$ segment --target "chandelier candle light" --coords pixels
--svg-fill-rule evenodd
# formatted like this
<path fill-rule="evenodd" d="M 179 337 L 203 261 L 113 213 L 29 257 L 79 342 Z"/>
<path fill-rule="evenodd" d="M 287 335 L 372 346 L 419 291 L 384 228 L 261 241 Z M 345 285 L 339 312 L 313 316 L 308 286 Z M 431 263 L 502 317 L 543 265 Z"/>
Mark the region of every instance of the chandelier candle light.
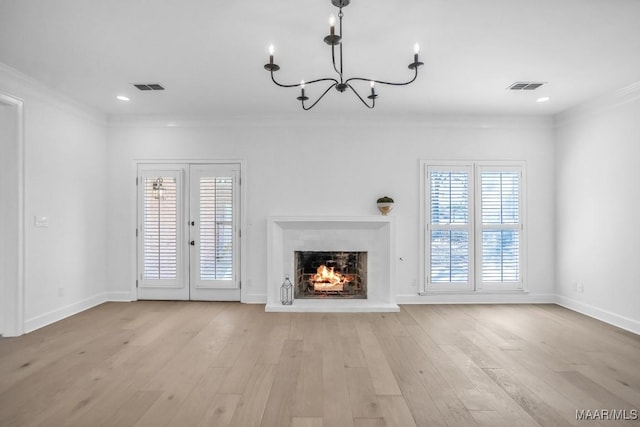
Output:
<path fill-rule="evenodd" d="M 333 14 L 329 16 L 330 34 L 324 38 L 324 42 L 331 46 L 331 52 L 333 67 L 339 79 L 329 77 L 317 79 L 306 82 L 303 80 L 298 84 L 282 84 L 275 80 L 274 73 L 280 69 L 278 65 L 274 63 L 274 55 L 275 49 L 273 45 L 269 45 L 269 62 L 263 66 L 270 73 L 272 81 L 278 86 L 286 88 L 296 87 L 300 87 L 302 93 L 297 98 L 301 103 L 303 110 L 310 110 L 333 88 L 340 92 L 345 92 L 348 88 L 356 95 L 365 106 L 371 109 L 375 108 L 375 101 L 378 95 L 375 91 L 375 83 L 394 86 L 402 86 L 410 84 L 417 79 L 418 72 L 418 68 L 424 64 L 418 60 L 419 48 L 418 42 L 414 46 L 414 61 L 408 65 L 408 68 L 414 71 L 414 77 L 407 81 L 399 83 L 389 82 L 373 79 L 358 77 L 344 78 L 343 69 L 343 46 L 342 39 L 343 29 L 342 23 L 343 15 L 342 8 L 350 4 L 350 0 L 331 0 L 332 4 L 339 9 L 338 17 L 339 19 L 339 34 L 335 34 L 335 27 L 336 19 Z M 305 105 L 305 101 L 310 99 L 305 95 L 305 86 L 321 82 L 330 82 L 328 87 L 324 91 L 310 106 Z M 371 101 L 368 103 L 356 90 L 350 82 L 355 81 L 370 81 L 371 94 L 365 97 Z M 336 46 L 339 46 L 339 60 L 336 62 Z"/>

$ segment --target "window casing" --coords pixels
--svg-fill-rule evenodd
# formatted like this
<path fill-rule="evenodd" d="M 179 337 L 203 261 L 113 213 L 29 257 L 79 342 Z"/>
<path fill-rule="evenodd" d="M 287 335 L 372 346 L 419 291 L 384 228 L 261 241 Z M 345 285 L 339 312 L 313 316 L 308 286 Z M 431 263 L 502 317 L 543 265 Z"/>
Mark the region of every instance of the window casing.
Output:
<path fill-rule="evenodd" d="M 422 164 L 422 210 L 421 215 L 422 229 L 423 269 L 422 292 L 443 292 L 520 291 L 525 290 L 524 274 L 525 270 L 524 163 L 482 162 L 423 162 Z"/>

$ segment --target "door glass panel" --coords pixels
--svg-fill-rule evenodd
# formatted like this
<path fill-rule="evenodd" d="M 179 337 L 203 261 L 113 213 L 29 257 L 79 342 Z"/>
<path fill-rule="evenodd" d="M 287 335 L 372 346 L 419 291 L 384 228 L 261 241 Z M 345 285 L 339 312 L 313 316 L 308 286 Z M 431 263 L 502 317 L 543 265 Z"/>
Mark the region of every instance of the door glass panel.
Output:
<path fill-rule="evenodd" d="M 143 278 L 153 280 L 173 280 L 177 279 L 178 257 L 178 242 L 177 238 L 178 230 L 177 188 L 175 177 L 164 176 L 166 177 L 145 177 L 144 181 L 143 232 Z"/>
<path fill-rule="evenodd" d="M 234 245 L 233 190 L 233 177 L 200 177 L 200 270 L 200 280 L 233 280 Z"/>

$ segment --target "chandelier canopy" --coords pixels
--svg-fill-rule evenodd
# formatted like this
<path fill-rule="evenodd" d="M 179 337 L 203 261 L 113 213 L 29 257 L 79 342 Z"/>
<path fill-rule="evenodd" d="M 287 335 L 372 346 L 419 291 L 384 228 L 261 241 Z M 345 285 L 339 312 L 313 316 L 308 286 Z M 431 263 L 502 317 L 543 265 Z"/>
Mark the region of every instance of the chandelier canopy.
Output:
<path fill-rule="evenodd" d="M 281 68 L 274 61 L 274 45 L 269 45 L 269 62 L 263 66 L 270 73 L 272 81 L 278 86 L 286 88 L 299 87 L 301 91 L 297 98 L 301 103 L 303 110 L 310 110 L 333 88 L 340 92 L 344 92 L 349 88 L 365 106 L 371 109 L 375 108 L 375 101 L 378 96 L 375 90 L 375 84 L 395 86 L 402 86 L 410 84 L 415 81 L 418 75 L 418 68 L 424 64 L 418 60 L 419 46 L 417 42 L 414 46 L 414 57 L 413 62 L 408 65 L 408 68 L 414 71 L 413 77 L 409 81 L 397 83 L 368 78 L 358 77 L 351 77 L 345 79 L 343 71 L 343 23 L 342 25 L 343 15 L 342 8 L 348 6 L 351 0 L 331 0 L 332 4 L 339 9 L 338 17 L 339 19 L 339 33 L 336 35 L 335 28 L 336 19 L 333 14 L 329 16 L 330 33 L 324 38 L 324 42 L 331 47 L 331 56 L 334 70 L 337 74 L 337 78 L 331 77 L 321 78 L 305 82 L 304 80 L 296 84 L 284 84 L 277 82 L 273 74 Z M 328 81 L 329 85 L 319 97 L 309 106 L 304 103 L 310 99 L 305 94 L 305 87 L 309 85 Z M 365 97 L 371 102 L 367 102 L 356 90 L 350 82 L 361 81 L 369 82 L 371 90 L 371 94 Z M 336 47 L 338 47 L 338 60 L 336 60 Z"/>

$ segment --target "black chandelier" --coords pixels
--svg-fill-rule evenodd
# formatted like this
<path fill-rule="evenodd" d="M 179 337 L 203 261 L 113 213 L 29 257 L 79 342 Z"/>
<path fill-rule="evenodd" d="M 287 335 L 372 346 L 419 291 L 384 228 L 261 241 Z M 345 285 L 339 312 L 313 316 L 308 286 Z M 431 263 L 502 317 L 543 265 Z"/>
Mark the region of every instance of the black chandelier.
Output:
<path fill-rule="evenodd" d="M 339 79 L 329 77 L 312 80 L 305 83 L 304 80 L 297 84 L 282 84 L 275 80 L 273 73 L 281 68 L 274 61 L 274 45 L 269 46 L 269 62 L 263 66 L 270 73 L 272 81 L 278 86 L 286 88 L 296 87 L 300 87 L 301 91 L 300 96 L 296 98 L 301 102 L 301 105 L 304 110 L 310 110 L 333 88 L 340 92 L 345 92 L 348 88 L 356 95 L 365 106 L 371 109 L 375 108 L 375 101 L 378 96 L 375 91 L 375 83 L 379 84 L 395 86 L 401 86 L 408 85 L 416 80 L 418 73 L 418 68 L 424 64 L 418 60 L 419 46 L 416 42 L 414 46 L 414 61 L 408 65 L 408 68 L 414 71 L 413 78 L 405 82 L 399 83 L 356 77 L 352 77 L 345 80 L 343 73 L 343 49 L 342 38 L 343 30 L 342 21 L 343 15 L 342 8 L 348 5 L 351 0 L 331 0 L 332 4 L 339 9 L 339 34 L 335 34 L 335 16 L 331 15 L 329 19 L 330 30 L 330 34 L 324 38 L 324 42 L 331 46 L 331 52 L 333 67 L 335 71 L 338 75 Z M 304 105 L 309 99 L 305 94 L 305 86 L 320 82 L 330 82 L 329 86 L 323 92 L 318 99 L 309 106 Z M 371 90 L 371 94 L 366 97 L 372 102 L 368 103 L 349 82 L 353 81 L 364 81 L 370 83 Z M 339 60 L 337 66 L 336 59 L 336 46 L 339 46 Z"/>

